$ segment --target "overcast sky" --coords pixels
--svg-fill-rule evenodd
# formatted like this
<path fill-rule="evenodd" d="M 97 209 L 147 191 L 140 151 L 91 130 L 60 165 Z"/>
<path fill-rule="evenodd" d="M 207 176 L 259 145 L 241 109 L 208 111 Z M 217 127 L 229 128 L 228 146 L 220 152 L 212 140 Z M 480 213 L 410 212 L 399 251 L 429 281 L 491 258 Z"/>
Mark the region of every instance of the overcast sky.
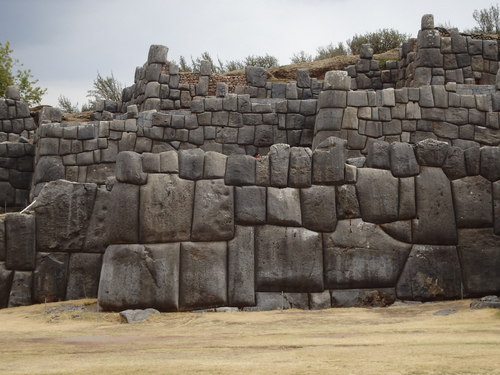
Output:
<path fill-rule="evenodd" d="M 389 27 L 416 37 L 419 28 L 421 16 L 427 13 L 434 14 L 436 24 L 450 24 L 461 29 L 472 28 L 475 24 L 472 16 L 473 10 L 490 7 L 492 1 L 436 0 L 394 1 L 334 0 L 149 0 L 0 0 L 0 42 L 10 41 L 14 57 L 19 59 L 48 90 L 43 100 L 44 104 L 57 105 L 57 99 L 61 93 L 80 105 L 87 101 L 86 94 L 98 72 L 105 76 L 112 72 L 119 81 L 129 87 L 133 82 L 135 67 L 145 63 L 150 44 L 163 44 L 169 47 L 169 58 L 178 61 L 179 55 L 196 57 L 206 50 L 223 61 L 268 53 L 277 57 L 281 65 L 290 63 L 290 57 L 296 52 L 303 50 L 314 55 L 318 46 L 342 42 L 354 35 Z"/>

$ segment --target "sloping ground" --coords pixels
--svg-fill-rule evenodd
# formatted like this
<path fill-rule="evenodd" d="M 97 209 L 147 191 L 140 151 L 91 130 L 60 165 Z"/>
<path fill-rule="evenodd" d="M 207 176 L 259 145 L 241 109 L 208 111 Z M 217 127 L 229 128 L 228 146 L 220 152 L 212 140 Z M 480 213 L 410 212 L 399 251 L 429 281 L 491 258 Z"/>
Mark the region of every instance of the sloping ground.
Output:
<path fill-rule="evenodd" d="M 271 75 L 270 80 L 274 79 L 279 80 L 296 80 L 296 70 L 300 68 L 305 68 L 309 69 L 310 76 L 314 78 L 323 79 L 326 72 L 332 70 L 342 70 L 348 66 L 356 63 L 359 58 L 359 55 L 350 55 L 346 56 L 339 56 L 331 58 L 310 62 L 280 66 L 268 69 L 268 70 Z M 399 58 L 398 53 L 398 49 L 394 49 L 380 54 L 374 55 L 374 59 L 379 60 L 396 60 Z M 245 70 L 238 70 L 236 71 L 229 72 L 225 75 L 243 75 Z"/>
<path fill-rule="evenodd" d="M 85 300 L 0 310 L 0 374 L 193 374 L 334 374 L 500 374 L 500 314 L 497 309 L 469 310 L 470 300 L 420 304 L 367 309 L 358 308 L 311 311 L 294 310 L 265 312 L 202 313 L 174 313 L 157 315 L 142 323 L 121 324 L 116 313 L 95 313 L 95 301 Z M 457 311 L 450 315 L 433 315 L 446 309 Z"/>

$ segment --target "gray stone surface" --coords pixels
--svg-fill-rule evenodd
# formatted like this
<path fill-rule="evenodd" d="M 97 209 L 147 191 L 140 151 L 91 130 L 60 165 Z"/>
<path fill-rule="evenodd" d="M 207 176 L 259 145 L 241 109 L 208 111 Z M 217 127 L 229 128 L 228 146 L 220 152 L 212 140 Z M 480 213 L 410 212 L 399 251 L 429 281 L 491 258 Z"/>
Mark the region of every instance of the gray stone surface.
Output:
<path fill-rule="evenodd" d="M 61 158 L 56 156 L 42 156 L 37 162 L 35 171 L 33 179 L 34 179 L 34 184 L 53 181 L 59 179 L 65 178 L 65 170 Z"/>
<path fill-rule="evenodd" d="M 290 146 L 286 144 L 276 144 L 272 145 L 268 154 L 269 159 L 270 163 L 270 180 L 271 186 L 278 187 L 287 187 L 288 183 L 288 178 L 290 155 Z"/>
<path fill-rule="evenodd" d="M 127 184 L 117 182 L 113 186 L 110 197 L 109 210 L 109 214 L 106 219 L 106 225 L 108 229 L 108 234 L 110 243 L 139 243 L 139 224 L 140 186 L 137 185 Z"/>
<path fill-rule="evenodd" d="M 96 298 L 97 295 L 102 263 L 102 254 L 76 253 L 70 255 L 68 273 L 68 280 L 66 292 L 66 299 L 70 300 L 74 299 L 91 298 Z"/>
<path fill-rule="evenodd" d="M 349 91 L 351 87 L 351 80 L 346 71 L 328 71 L 325 75 L 323 90 L 336 90 Z"/>
<path fill-rule="evenodd" d="M 406 264 L 397 284 L 396 291 L 398 299 L 419 300 L 423 301 L 430 300 L 452 299 L 460 297 L 462 280 L 459 260 L 456 247 L 452 246 L 413 245 L 412 249 Z"/>
<path fill-rule="evenodd" d="M 201 180 L 196 182 L 194 204 L 194 212 L 191 238 L 196 241 L 219 241 L 232 239 L 234 235 L 234 199 L 232 186 L 226 186 L 223 179 L 215 180 Z"/>
<path fill-rule="evenodd" d="M 12 281 L 12 285 L 9 296 L 8 301 L 8 307 L 26 306 L 32 304 L 32 277 L 33 273 L 30 271 L 15 271 Z M 0 297 L 0 304 L 1 306 L 2 297 Z M 0 269 L 0 276 L 2 272 Z M 6 284 L 3 285 L 7 286 Z"/>
<path fill-rule="evenodd" d="M 491 182 L 481 176 L 471 176 L 456 180 L 451 182 L 456 216 L 457 227 L 462 228 L 472 228 L 489 227 L 493 225 L 492 198 L 492 191 Z"/>
<path fill-rule="evenodd" d="M 312 179 L 314 184 L 339 184 L 344 181 L 345 173 L 344 165 L 345 161 L 345 153 L 346 141 L 335 137 L 329 137 L 319 145 L 313 153 L 313 166 Z"/>
<path fill-rule="evenodd" d="M 12 280 L 14 275 L 14 271 L 8 270 L 3 262 L 0 262 L 0 308 L 4 308 L 8 306 L 9 296 L 10 290 L 11 292 Z"/>
<path fill-rule="evenodd" d="M 248 186 L 246 187 L 235 187 L 235 219 L 236 223 L 246 225 L 258 225 L 266 223 L 266 188 L 257 186 Z"/>
<path fill-rule="evenodd" d="M 300 191 L 300 195 L 302 219 L 302 225 L 307 229 L 319 232 L 331 232 L 335 231 L 337 222 L 336 211 L 335 187 L 331 186 L 311 186 L 313 187 L 302 189 Z"/>
<path fill-rule="evenodd" d="M 192 310 L 222 306 L 227 306 L 227 249 L 226 242 L 186 242 L 181 244 L 181 253 L 179 291 L 179 305 L 180 310 Z"/>
<path fill-rule="evenodd" d="M 377 288 L 394 287 L 408 255 L 411 245 L 395 240 L 374 224 L 364 222 L 358 218 L 350 220 L 339 220 L 335 232 L 324 236 L 324 247 L 325 287 L 330 289 L 345 288 Z"/>
<path fill-rule="evenodd" d="M 289 174 L 288 183 L 290 187 L 302 188 L 311 186 L 312 180 L 312 152 L 309 148 L 297 147 L 292 147 L 290 151 Z"/>
<path fill-rule="evenodd" d="M 191 234 L 193 203 L 195 199 L 195 182 L 183 179 L 174 174 L 154 174 L 149 176 L 148 183 L 141 187 L 140 196 L 140 209 L 139 213 L 140 237 L 142 243 L 155 243 L 190 240 Z"/>
<path fill-rule="evenodd" d="M 174 311 L 178 310 L 179 290 L 180 244 L 176 243 L 169 244 L 147 245 L 111 245 L 107 248 L 103 258 L 103 264 L 99 283 L 98 298 L 100 307 L 104 310 L 118 311 L 125 308 L 136 309 L 151 307 L 163 311 Z"/>
<path fill-rule="evenodd" d="M 418 142 L 415 150 L 418 162 L 422 166 L 429 166 L 438 167 L 442 166 L 444 162 L 450 146 L 445 142 L 438 141 L 433 139 L 425 139 L 425 140 Z"/>
<path fill-rule="evenodd" d="M 398 204 L 399 188 L 398 179 L 392 176 L 392 174 L 388 171 L 378 169 L 366 168 L 360 168 L 358 171 L 358 179 L 356 185 L 360 206 L 361 216 L 364 221 L 375 223 L 386 223 L 398 220 Z"/>
<path fill-rule="evenodd" d="M 65 253 L 46 253 L 38 252 L 36 255 L 36 267 L 33 276 L 33 301 L 36 303 L 42 303 L 59 301 L 65 299 L 67 278 L 68 262 L 69 255 Z"/>
<path fill-rule="evenodd" d="M 204 151 L 200 149 L 196 148 L 195 149 L 183 150 L 179 151 L 178 155 L 179 167 L 179 177 L 185 179 L 193 180 L 197 180 L 203 178 L 204 164 Z"/>
<path fill-rule="evenodd" d="M 331 292 L 331 303 L 332 307 L 342 308 L 353 307 L 383 307 L 393 304 L 396 298 L 395 291 L 393 288 L 381 288 L 379 289 L 355 289 L 333 290 Z"/>
<path fill-rule="evenodd" d="M 482 229 L 460 229 L 458 232 L 458 244 L 457 248 L 459 253 L 462 268 L 463 282 L 467 296 L 480 296 L 491 293 L 497 293 L 500 288 L 500 276 L 498 272 L 500 268 L 500 236 L 494 234 L 490 228 Z"/>
<path fill-rule="evenodd" d="M 331 296 L 330 291 L 327 290 L 323 292 L 313 293 L 309 293 L 309 306 L 311 310 L 315 310 L 326 309 L 331 308 Z"/>
<path fill-rule="evenodd" d="M 391 169 L 390 156 L 390 144 L 384 141 L 376 140 L 377 141 L 370 142 L 368 146 L 368 154 L 366 160 L 366 165 L 371 168 Z"/>
<path fill-rule="evenodd" d="M 434 245 L 452 245 L 456 244 L 457 238 L 454 209 L 451 188 L 449 180 L 440 168 L 422 167 L 420 175 L 415 177 L 416 183 L 417 218 L 413 220 L 413 239 L 415 243 Z"/>
<path fill-rule="evenodd" d="M 235 235 L 233 239 L 228 242 L 228 305 L 241 307 L 244 306 L 251 306 L 255 305 L 255 293 L 254 242 L 254 227 L 237 226 L 235 230 Z"/>
<path fill-rule="evenodd" d="M 229 185 L 251 185 L 255 184 L 256 178 L 256 159 L 251 156 L 245 155 L 230 155 L 227 160 L 226 167 L 225 183 Z"/>
<path fill-rule="evenodd" d="M 94 205 L 97 189 L 96 184 L 87 184 L 75 183 L 64 180 L 56 180 L 46 185 L 37 198 L 34 207 L 36 215 L 37 250 L 42 251 L 79 251 L 83 248 Z"/>
<path fill-rule="evenodd" d="M 300 309 L 308 309 L 309 304 L 308 301 L 308 293 L 293 293 L 271 292 L 256 292 L 256 303 L 255 307 L 245 307 L 243 311 L 260 311 L 279 310 L 283 310 L 295 308 Z"/>
<path fill-rule="evenodd" d="M 128 183 L 137 185 L 141 185 L 146 183 L 147 179 L 147 174 L 143 172 L 141 155 L 134 152 L 128 151 L 123 151 L 118 154 L 116 162 L 116 177 L 119 182 Z"/>
<path fill-rule="evenodd" d="M 281 189 L 279 188 L 269 187 L 267 190 L 267 219 L 269 224 L 289 226 L 301 226 L 302 222 L 301 215 L 300 198 L 299 189 L 291 188 L 285 188 Z"/>
<path fill-rule="evenodd" d="M 226 155 L 212 151 L 205 152 L 204 169 L 203 177 L 207 179 L 214 178 L 224 178 L 225 174 L 227 157 Z"/>
<path fill-rule="evenodd" d="M 389 235 L 395 239 L 399 241 L 408 243 L 412 243 L 412 232 L 411 227 L 412 225 L 411 220 L 400 220 L 402 221 L 397 221 L 380 225 L 381 228 Z"/>
<path fill-rule="evenodd" d="M 245 69 L 246 77 L 248 85 L 252 86 L 261 87 L 265 87 L 266 85 L 267 77 L 267 73 L 265 69 L 261 67 L 257 67 L 247 66 Z"/>
<path fill-rule="evenodd" d="M 406 143 L 399 142 L 395 142 L 390 144 L 390 161 L 391 171 L 394 177 L 408 177 L 413 176 L 418 174 L 420 170 L 413 148 L 410 144 Z"/>
<path fill-rule="evenodd" d="M 336 187 L 336 197 L 337 219 L 345 219 L 358 218 L 361 216 L 360 211 L 359 202 L 357 197 L 355 185 L 343 185 Z"/>
<path fill-rule="evenodd" d="M 136 323 L 144 321 L 149 319 L 151 315 L 157 314 L 161 313 L 158 310 L 150 308 L 145 309 L 131 309 L 125 310 L 120 312 L 120 318 L 122 323 Z"/>
<path fill-rule="evenodd" d="M 494 147 L 486 146 L 481 148 L 480 152 L 481 164 L 480 171 L 481 175 L 491 181 L 495 181 L 500 179 L 500 163 L 497 162 L 500 160 L 500 147 Z"/>
<path fill-rule="evenodd" d="M 323 268 L 321 234 L 302 228 L 292 228 L 269 226 L 256 227 L 255 239 L 256 265 L 256 290 L 262 292 L 323 292 Z"/>
<path fill-rule="evenodd" d="M 32 215 L 28 215 L 17 213 L 8 213 L 5 218 L 5 228 L 6 250 L 5 265 L 7 269 L 16 270 L 33 270 L 35 266 L 35 217 Z"/>

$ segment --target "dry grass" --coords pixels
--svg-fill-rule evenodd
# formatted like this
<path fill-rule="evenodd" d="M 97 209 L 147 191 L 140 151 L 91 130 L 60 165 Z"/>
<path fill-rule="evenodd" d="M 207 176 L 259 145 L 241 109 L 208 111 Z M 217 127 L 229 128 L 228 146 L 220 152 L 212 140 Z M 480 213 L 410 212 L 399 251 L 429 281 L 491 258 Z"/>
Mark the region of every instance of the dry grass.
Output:
<path fill-rule="evenodd" d="M 162 314 L 142 323 L 132 324 L 120 324 L 117 314 L 102 314 L 90 312 L 67 312 L 58 304 L 42 305 L 0 310 L 0 374 L 181 374 L 192 373 L 225 374 L 245 373 L 250 374 L 413 374 L 500 374 L 500 313 L 494 310 L 468 310 L 469 301 L 457 301 L 376 309 L 335 309 L 319 311 L 290 310 L 283 312 L 193 313 Z M 459 312 L 444 317 L 432 315 L 437 311 L 451 308 Z M 88 305 L 87 311 L 94 309 L 90 301 L 71 302 L 69 307 Z"/>

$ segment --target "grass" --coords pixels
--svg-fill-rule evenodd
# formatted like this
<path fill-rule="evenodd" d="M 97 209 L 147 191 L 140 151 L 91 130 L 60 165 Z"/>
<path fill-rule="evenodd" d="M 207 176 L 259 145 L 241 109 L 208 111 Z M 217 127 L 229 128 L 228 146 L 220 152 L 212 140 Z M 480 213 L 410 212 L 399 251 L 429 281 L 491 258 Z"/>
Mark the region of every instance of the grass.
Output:
<path fill-rule="evenodd" d="M 334 309 L 319 311 L 290 310 L 281 312 L 193 313 L 160 314 L 143 323 L 121 324 L 117 314 L 92 312 L 94 301 L 87 300 L 0 310 L 0 374 L 184 374 L 188 373 L 219 374 L 249 373 L 254 374 L 412 374 L 500 374 L 500 313 L 494 310 L 471 310 L 467 307 L 470 301 L 460 301 L 371 309 Z M 437 311 L 450 308 L 458 310 L 455 314 L 444 316 L 432 315 Z"/>

